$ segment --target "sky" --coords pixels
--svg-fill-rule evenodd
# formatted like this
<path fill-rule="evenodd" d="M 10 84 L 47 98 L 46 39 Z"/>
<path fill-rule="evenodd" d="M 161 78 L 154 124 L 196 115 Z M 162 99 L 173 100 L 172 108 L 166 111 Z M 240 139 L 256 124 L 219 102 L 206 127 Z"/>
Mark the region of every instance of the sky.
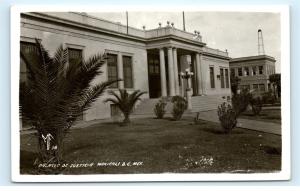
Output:
<path fill-rule="evenodd" d="M 228 49 L 229 55 L 232 58 L 258 55 L 258 29 L 262 29 L 264 44 L 265 54 L 274 57 L 276 60 L 276 72 L 280 72 L 280 57 L 281 59 L 280 42 L 280 13 L 260 12 L 185 12 L 186 31 L 193 33 L 196 30 L 201 32 L 202 39 L 209 47 L 224 50 Z M 128 12 L 128 20 L 129 26 L 141 29 L 144 25 L 147 30 L 157 28 L 160 21 L 163 26 L 167 25 L 167 21 L 173 22 L 175 27 L 179 29 L 183 29 L 183 21 L 182 12 Z M 115 22 L 119 22 L 126 25 L 126 12 L 99 12 L 97 13 L 87 13 L 93 16 Z"/>

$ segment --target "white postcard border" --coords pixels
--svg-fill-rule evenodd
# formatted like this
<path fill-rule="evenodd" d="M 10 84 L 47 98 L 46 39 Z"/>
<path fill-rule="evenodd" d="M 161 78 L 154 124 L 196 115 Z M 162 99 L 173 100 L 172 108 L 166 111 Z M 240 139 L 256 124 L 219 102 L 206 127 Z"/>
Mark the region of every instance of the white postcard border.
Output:
<path fill-rule="evenodd" d="M 131 181 L 129 182 L 146 181 L 256 181 L 279 180 L 289 180 L 291 177 L 291 161 L 290 118 L 290 34 L 289 5 L 260 5 L 256 6 L 250 5 L 237 6 L 232 5 L 228 6 L 209 6 L 205 5 L 200 7 L 182 6 L 159 6 L 161 7 L 153 6 L 106 6 L 69 6 L 65 5 L 55 6 L 50 6 L 16 5 L 11 7 L 11 174 L 12 182 L 122 182 Z M 171 174 L 164 173 L 160 174 L 124 174 L 80 175 L 26 175 L 20 174 L 20 140 L 19 107 L 19 67 L 12 67 L 18 65 L 20 62 L 19 52 L 20 48 L 19 44 L 20 40 L 20 12 L 28 12 L 59 11 L 90 12 L 116 12 L 125 10 L 130 11 L 163 11 L 167 12 L 182 11 L 224 11 L 228 12 L 237 10 L 240 12 L 277 12 L 281 14 L 281 52 L 282 108 L 282 171 L 275 173 L 234 174 L 226 173 L 205 173 Z"/>

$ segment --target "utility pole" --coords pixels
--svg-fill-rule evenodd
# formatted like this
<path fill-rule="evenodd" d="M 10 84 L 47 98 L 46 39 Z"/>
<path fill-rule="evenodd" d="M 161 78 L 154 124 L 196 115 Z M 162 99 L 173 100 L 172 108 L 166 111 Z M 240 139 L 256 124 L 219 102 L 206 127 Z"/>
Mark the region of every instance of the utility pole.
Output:
<path fill-rule="evenodd" d="M 126 20 L 127 26 L 126 24 L 127 28 L 127 35 L 128 33 L 128 11 L 126 11 Z"/>
<path fill-rule="evenodd" d="M 184 11 L 182 12 L 183 18 L 183 30 L 186 31 L 185 26 L 185 16 Z"/>

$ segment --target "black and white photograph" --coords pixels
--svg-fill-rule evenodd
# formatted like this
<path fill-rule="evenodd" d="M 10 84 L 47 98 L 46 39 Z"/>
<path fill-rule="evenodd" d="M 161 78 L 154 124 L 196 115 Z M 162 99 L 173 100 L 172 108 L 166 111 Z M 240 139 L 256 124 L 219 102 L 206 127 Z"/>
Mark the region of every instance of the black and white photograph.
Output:
<path fill-rule="evenodd" d="M 286 13 L 280 9 L 255 11 L 245 8 L 240 10 L 184 9 L 175 9 L 171 11 L 167 9 L 147 10 L 142 9 L 90 10 L 86 9 L 62 10 L 19 9 L 15 15 L 16 24 L 14 41 L 17 52 L 14 56 L 12 72 L 16 80 L 15 119 L 12 135 L 13 181 L 104 181 L 130 180 L 135 181 L 210 180 L 278 180 L 289 179 L 290 174 L 289 153 L 289 124 L 287 120 L 289 116 L 289 98 L 282 84 L 288 83 L 286 70 L 288 57 L 283 42 L 288 36 L 284 26 L 288 25 L 288 19 L 283 19 Z M 75 175 L 86 175 L 83 179 Z"/>

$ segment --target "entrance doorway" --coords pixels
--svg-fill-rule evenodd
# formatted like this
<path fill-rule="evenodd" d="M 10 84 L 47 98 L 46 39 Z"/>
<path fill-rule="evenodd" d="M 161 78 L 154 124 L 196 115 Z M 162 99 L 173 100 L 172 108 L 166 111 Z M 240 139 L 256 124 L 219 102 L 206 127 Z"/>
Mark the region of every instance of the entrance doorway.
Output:
<path fill-rule="evenodd" d="M 148 71 L 149 89 L 149 94 L 150 98 L 157 98 L 161 96 L 161 92 L 160 75 L 160 68 L 159 55 L 155 54 L 148 54 Z"/>

